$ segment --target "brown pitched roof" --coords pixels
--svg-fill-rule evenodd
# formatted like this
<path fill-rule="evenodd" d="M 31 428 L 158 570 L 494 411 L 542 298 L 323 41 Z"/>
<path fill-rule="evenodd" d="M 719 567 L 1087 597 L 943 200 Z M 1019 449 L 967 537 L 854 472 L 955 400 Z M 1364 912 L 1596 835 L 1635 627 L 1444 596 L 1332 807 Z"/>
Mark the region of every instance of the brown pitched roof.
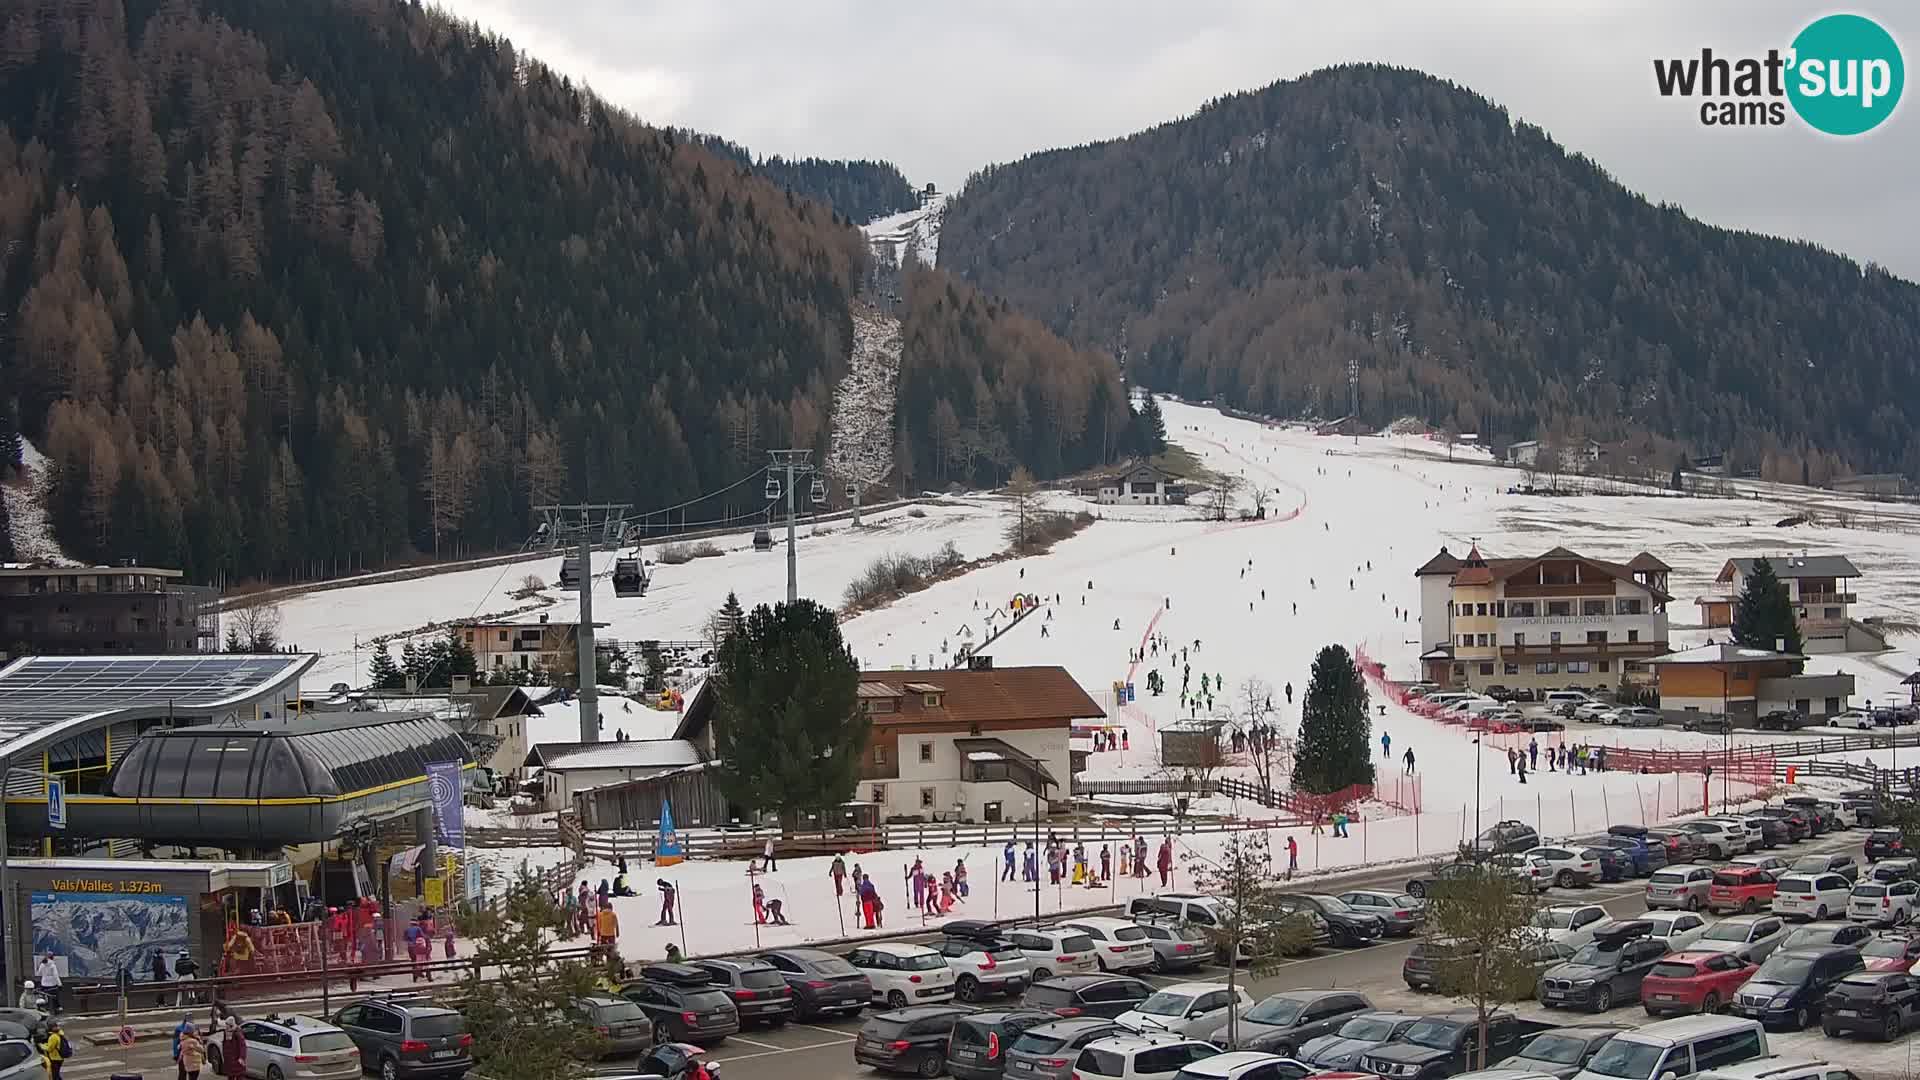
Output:
<path fill-rule="evenodd" d="M 1461 570 L 1453 578 L 1453 585 L 1483 585 L 1506 580 L 1546 559 L 1565 559 L 1576 560 L 1597 568 L 1620 580 L 1634 584 L 1635 569 L 1668 568 L 1651 555 L 1643 552 L 1631 563 L 1621 564 L 1581 555 L 1564 547 L 1557 546 L 1537 556 L 1520 558 L 1497 558 L 1484 560 L 1484 567 L 1473 565 L 1477 560 L 1478 550 L 1476 546 Z M 1651 586 L 1641 585 L 1663 601 L 1672 600 L 1671 596 Z M 1654 565 L 1635 567 L 1643 559 Z"/>
<path fill-rule="evenodd" d="M 1647 571 L 1670 572 L 1672 568 L 1661 560 L 1647 552 L 1642 551 L 1626 564 L 1629 569 L 1636 571 Z"/>
<path fill-rule="evenodd" d="M 1012 720 L 1105 718 L 1105 712 L 1061 666 L 1037 666 L 1033 667 L 1006 667 L 983 670 L 951 670 L 937 672 L 945 694 L 942 701 L 944 717 L 969 723 Z M 910 681 L 918 683 L 928 671 L 894 671 L 861 672 L 861 684 L 878 683 L 898 686 Z"/>
<path fill-rule="evenodd" d="M 1453 574 L 1463 565 L 1461 560 L 1451 554 L 1444 545 L 1436 555 L 1418 568 L 1415 572 L 1415 577 L 1443 574 Z"/>

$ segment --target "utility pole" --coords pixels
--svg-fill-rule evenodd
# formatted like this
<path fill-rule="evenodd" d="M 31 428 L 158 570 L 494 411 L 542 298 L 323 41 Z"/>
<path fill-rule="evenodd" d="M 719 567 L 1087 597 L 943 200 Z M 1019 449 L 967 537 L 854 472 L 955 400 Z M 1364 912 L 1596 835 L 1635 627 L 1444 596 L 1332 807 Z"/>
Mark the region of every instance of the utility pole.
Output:
<path fill-rule="evenodd" d="M 1348 364 L 1348 371 L 1350 387 L 1350 423 L 1354 425 L 1353 432 L 1353 445 L 1358 446 L 1358 421 L 1357 384 L 1358 361 L 1356 357 L 1350 357 Z"/>
<path fill-rule="evenodd" d="M 578 561 L 578 578 L 574 586 L 578 594 L 579 613 L 576 634 L 577 691 L 580 742 L 599 742 L 597 679 L 597 659 L 592 600 L 592 555 L 596 543 L 617 548 L 624 538 L 631 504 L 580 504 L 574 505 L 543 505 L 532 508 L 542 516 L 542 524 L 528 543 L 529 547 L 544 545 L 563 554 L 562 579 L 567 561 Z"/>
<path fill-rule="evenodd" d="M 784 469 L 787 518 L 787 602 L 791 604 L 797 602 L 796 491 L 796 476 L 816 474 L 811 449 L 769 450 L 773 469 Z M 811 497 L 815 504 L 825 503 L 826 494 L 823 482 L 815 475 Z"/>
<path fill-rule="evenodd" d="M 591 530 L 585 528 L 584 515 L 578 545 L 580 568 L 578 579 L 579 609 L 577 633 L 577 653 L 579 720 L 580 741 L 586 743 L 599 742 L 596 650 L 592 606 L 592 545 Z"/>

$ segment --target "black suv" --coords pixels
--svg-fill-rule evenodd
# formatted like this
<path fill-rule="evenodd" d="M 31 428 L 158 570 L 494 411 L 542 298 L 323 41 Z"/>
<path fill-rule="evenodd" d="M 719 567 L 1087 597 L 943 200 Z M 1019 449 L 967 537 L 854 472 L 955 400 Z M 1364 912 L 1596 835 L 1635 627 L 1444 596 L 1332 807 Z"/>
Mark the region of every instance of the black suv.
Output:
<path fill-rule="evenodd" d="M 1224 1048 L 1265 1052 L 1292 1058 L 1296 1049 L 1311 1040 L 1338 1030 L 1346 1021 L 1373 1008 L 1367 996 L 1351 991 L 1327 990 L 1287 990 L 1267 997 L 1241 1014 L 1235 1032 L 1237 1038 L 1229 1042 L 1228 1030 L 1224 1025 L 1208 1036 L 1208 1041 Z"/>
<path fill-rule="evenodd" d="M 459 1077 L 472 1068 L 472 1037 L 460 1013 L 425 1001 L 400 998 L 371 998 L 336 1011 L 330 1021 L 346 1033 L 358 1049 L 364 1068 L 387 1080 L 416 1077 Z"/>
<path fill-rule="evenodd" d="M 1489 854 L 1518 853 L 1540 845 L 1541 841 L 1538 831 L 1532 826 L 1517 820 L 1510 820 L 1497 823 L 1483 831 L 1474 843 L 1474 849 L 1479 852 Z"/>
<path fill-rule="evenodd" d="M 1386 927 L 1383 919 L 1355 908 L 1334 896 L 1322 894 L 1282 894 L 1274 900 L 1296 900 L 1320 914 L 1328 925 L 1331 945 L 1342 947 L 1356 947 L 1377 942 L 1384 936 Z"/>
<path fill-rule="evenodd" d="M 870 1016 L 859 1032 L 854 1051 L 855 1062 L 888 1071 L 914 1073 L 924 1077 L 934 1077 L 946 1070 L 948 1046 L 956 1021 L 970 1011 L 964 1006 L 942 1004 L 911 1006 Z"/>
<path fill-rule="evenodd" d="M 1757 718 L 1757 726 L 1763 730 L 1791 731 L 1811 725 L 1811 719 L 1805 714 L 1793 709 L 1780 709 L 1771 711 Z"/>
<path fill-rule="evenodd" d="M 1007 1064 L 1006 1053 L 1024 1031 L 1058 1020 L 1055 1014 L 1029 1009 L 972 1013 L 958 1018 L 953 1026 L 947 1052 L 947 1064 L 950 1074 L 960 1080 L 997 1080 L 1004 1074 Z"/>
<path fill-rule="evenodd" d="M 1870 862 L 1889 857 L 1903 857 L 1907 855 L 1902 834 L 1898 829 L 1874 829 L 1867 837 L 1864 847 L 1864 858 Z"/>
<path fill-rule="evenodd" d="M 1398 1080 L 1435 1080 L 1472 1069 L 1478 1048 L 1478 1020 L 1475 1014 L 1460 1011 L 1420 1018 L 1398 1038 L 1361 1055 L 1359 1070 L 1384 1077 L 1394 1077 Z M 1513 1014 L 1501 1012 L 1489 1017 L 1485 1066 L 1490 1069 L 1517 1052 L 1522 1032 L 1521 1022 Z"/>
<path fill-rule="evenodd" d="M 620 994 L 640 1006 L 654 1023 L 658 1037 L 665 1040 L 699 1044 L 719 1042 L 740 1031 L 740 1016 L 732 1000 L 720 987 L 713 985 L 710 973 L 701 968 L 679 963 L 656 963 L 642 966 L 640 980 L 621 986 Z"/>
<path fill-rule="evenodd" d="M 712 982 L 733 1002 L 742 1025 L 759 1021 L 774 1027 L 782 1026 L 794 1016 L 795 1008 L 793 993 L 781 972 L 763 960 L 715 959 L 693 961 L 688 965 L 709 973 Z"/>
<path fill-rule="evenodd" d="M 1867 1032 L 1889 1042 L 1900 1036 L 1920 1013 L 1920 981 L 1901 971 L 1861 971 L 1844 977 L 1828 991 L 1822 1008 L 1821 1027 L 1829 1038 L 1845 1032 Z"/>
<path fill-rule="evenodd" d="M 1665 940 L 1648 936 L 1655 926 L 1646 919 L 1607 923 L 1596 929 L 1593 940 L 1576 952 L 1572 958 L 1543 972 L 1537 987 L 1537 997 L 1542 1006 L 1579 1006 L 1603 1013 L 1619 1002 L 1639 999 L 1642 979 L 1669 950 Z"/>
<path fill-rule="evenodd" d="M 771 951 L 763 954 L 760 958 L 780 972 L 792 992 L 798 1019 L 810 1019 L 831 1015 L 856 1015 L 871 1002 L 872 994 L 871 981 L 843 958 L 818 949 L 794 948 Z"/>
<path fill-rule="evenodd" d="M 1047 1010 L 1060 1017 L 1090 1016 L 1113 1019 L 1131 1010 L 1154 992 L 1153 987 L 1139 979 L 1112 975 L 1080 975 L 1076 976 L 1060 976 L 1036 982 L 1025 993 L 1021 1003 L 1029 1007 Z"/>
<path fill-rule="evenodd" d="M 1732 1012 L 1768 1025 L 1780 1025 L 1799 1031 L 1821 1016 L 1829 988 L 1865 965 L 1859 949 L 1841 944 L 1806 948 L 1783 949 L 1771 955 L 1747 983 L 1742 985 L 1730 1006 Z"/>

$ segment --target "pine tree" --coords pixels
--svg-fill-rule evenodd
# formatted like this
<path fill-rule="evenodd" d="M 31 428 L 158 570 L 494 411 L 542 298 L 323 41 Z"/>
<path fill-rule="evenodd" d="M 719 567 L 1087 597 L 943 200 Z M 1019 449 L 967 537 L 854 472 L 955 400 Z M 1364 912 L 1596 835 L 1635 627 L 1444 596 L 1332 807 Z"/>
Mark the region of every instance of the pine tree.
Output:
<path fill-rule="evenodd" d="M 402 684 L 404 688 L 406 678 L 413 678 L 415 686 L 425 685 L 424 676 L 431 659 L 409 639 L 404 643 L 401 655 L 400 668 L 403 677 Z"/>
<path fill-rule="evenodd" d="M 225 633 L 223 644 L 223 651 L 232 654 L 241 654 L 248 652 L 248 643 L 243 639 L 237 626 L 229 625 Z"/>
<path fill-rule="evenodd" d="M 731 636 L 743 627 L 745 620 L 745 613 L 735 591 L 730 591 L 720 611 L 725 636 Z"/>
<path fill-rule="evenodd" d="M 394 661 L 387 645 L 382 643 L 373 657 L 369 669 L 369 681 L 371 689 L 398 689 L 404 685 L 404 676 Z"/>
<path fill-rule="evenodd" d="M 1747 647 L 1797 654 L 1802 651 L 1803 644 L 1786 585 L 1778 579 L 1770 560 L 1763 557 L 1756 560 L 1735 603 L 1732 624 L 1732 636 L 1735 643 Z"/>
<path fill-rule="evenodd" d="M 793 819 L 807 812 L 828 813 L 853 796 L 870 722 L 856 708 L 858 670 L 844 642 L 834 612 L 804 598 L 792 604 L 755 607 L 742 628 L 721 645 L 714 676 L 717 702 L 713 723 L 718 758 L 715 775 L 722 792 L 736 804 L 773 811 Z"/>
<path fill-rule="evenodd" d="M 0 479 L 19 468 L 22 464 L 23 450 L 19 402 L 17 398 L 10 396 L 0 408 Z"/>
<path fill-rule="evenodd" d="M 458 631 L 450 629 L 446 639 L 444 676 L 474 676 L 477 672 L 477 661 L 473 650 L 464 640 Z"/>
<path fill-rule="evenodd" d="M 1295 787 L 1322 794 L 1335 792 L 1356 784 L 1371 784 L 1375 776 L 1371 756 L 1368 693 L 1345 647 L 1335 644 L 1324 647 L 1316 657 L 1303 701 L 1303 711 L 1293 779 Z"/>
<path fill-rule="evenodd" d="M 1138 452 L 1147 456 L 1153 456 L 1165 451 L 1167 443 L 1165 423 L 1161 408 L 1150 390 L 1144 393 L 1137 419 L 1135 442 Z"/>

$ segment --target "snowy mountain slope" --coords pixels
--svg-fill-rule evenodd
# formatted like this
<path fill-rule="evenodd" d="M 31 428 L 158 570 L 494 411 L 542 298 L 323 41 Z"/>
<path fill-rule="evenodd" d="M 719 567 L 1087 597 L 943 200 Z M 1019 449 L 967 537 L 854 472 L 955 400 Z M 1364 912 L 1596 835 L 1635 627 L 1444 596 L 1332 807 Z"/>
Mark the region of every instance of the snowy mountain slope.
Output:
<path fill-rule="evenodd" d="M 919 263 L 929 266 L 936 265 L 941 231 L 948 195 L 940 194 L 932 197 L 921 207 L 876 219 L 862 228 L 882 259 L 897 264 L 903 261 L 910 250 Z M 892 253 L 889 261 L 882 252 L 883 247 Z"/>
<path fill-rule="evenodd" d="M 879 484 L 891 470 L 897 385 L 901 359 L 901 326 L 898 318 L 858 303 L 853 310 L 854 336 L 849 369 L 835 389 L 832 417 L 832 436 L 827 465 L 829 475 L 837 484 L 857 481 L 865 485 Z"/>
<path fill-rule="evenodd" d="M 46 511 L 48 488 L 52 478 L 50 461 L 30 442 L 22 439 L 22 475 L 9 483 L 0 484 L 0 498 L 5 498 L 15 554 L 19 560 L 70 566 L 80 564 L 65 554 L 54 536 L 52 526 Z"/>

